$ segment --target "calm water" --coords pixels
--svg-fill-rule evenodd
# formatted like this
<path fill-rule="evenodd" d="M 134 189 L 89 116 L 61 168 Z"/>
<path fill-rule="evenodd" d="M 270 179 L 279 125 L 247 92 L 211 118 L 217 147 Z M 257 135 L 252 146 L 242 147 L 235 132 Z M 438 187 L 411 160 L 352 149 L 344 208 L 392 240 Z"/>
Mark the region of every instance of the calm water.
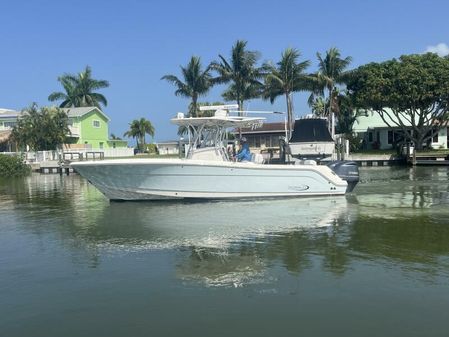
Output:
<path fill-rule="evenodd" d="M 0 336 L 294 336 L 449 336 L 449 168 L 369 168 L 362 170 L 362 182 L 350 197 L 230 202 L 190 203 L 110 203 L 83 179 L 75 175 L 67 177 L 36 175 L 23 179 L 0 181 Z"/>

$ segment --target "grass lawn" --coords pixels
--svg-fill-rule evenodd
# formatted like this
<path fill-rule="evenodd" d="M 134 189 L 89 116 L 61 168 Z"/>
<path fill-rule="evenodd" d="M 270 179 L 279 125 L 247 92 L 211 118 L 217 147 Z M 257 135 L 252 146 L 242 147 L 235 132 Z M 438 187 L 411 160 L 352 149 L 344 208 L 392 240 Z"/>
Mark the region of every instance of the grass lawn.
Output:
<path fill-rule="evenodd" d="M 416 153 L 420 155 L 427 155 L 431 156 L 434 155 L 438 156 L 449 155 L 449 149 L 427 149 L 423 150 L 417 150 Z"/>

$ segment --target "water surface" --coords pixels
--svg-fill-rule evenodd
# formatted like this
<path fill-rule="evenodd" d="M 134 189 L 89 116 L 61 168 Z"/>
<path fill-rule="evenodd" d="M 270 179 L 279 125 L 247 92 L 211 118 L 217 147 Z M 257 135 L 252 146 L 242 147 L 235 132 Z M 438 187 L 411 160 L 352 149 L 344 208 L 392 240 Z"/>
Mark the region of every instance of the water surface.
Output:
<path fill-rule="evenodd" d="M 200 203 L 172 202 L 110 202 L 80 176 L 34 175 L 27 178 L 0 180 L 0 336 L 331 336 L 449 336 L 449 169 L 445 167 L 426 168 L 367 168 L 362 170 L 362 181 L 352 195 L 343 197 Z"/>

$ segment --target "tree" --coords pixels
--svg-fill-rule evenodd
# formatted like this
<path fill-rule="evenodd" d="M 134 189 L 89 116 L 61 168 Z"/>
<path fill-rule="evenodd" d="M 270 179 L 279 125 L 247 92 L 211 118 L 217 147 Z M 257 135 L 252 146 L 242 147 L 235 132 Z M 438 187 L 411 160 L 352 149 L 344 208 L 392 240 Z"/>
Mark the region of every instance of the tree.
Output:
<path fill-rule="evenodd" d="M 301 91 L 308 89 L 307 82 L 308 76 L 304 73 L 305 69 L 311 64 L 308 60 L 302 62 L 298 62 L 298 58 L 300 57 L 300 52 L 296 49 L 288 48 L 281 54 L 281 59 L 275 66 L 271 63 L 265 63 L 264 68 L 267 73 L 265 79 L 265 84 L 263 98 L 269 99 L 272 104 L 276 98 L 282 95 L 286 97 L 288 120 L 288 124 L 289 134 L 291 132 L 294 121 L 293 103 L 292 96 L 293 92 Z"/>
<path fill-rule="evenodd" d="M 129 124 L 130 126 L 129 130 L 124 133 L 124 137 L 129 137 L 136 138 L 137 146 L 141 151 L 145 151 L 145 138 L 146 134 L 151 135 L 149 136 L 154 137 L 155 130 L 151 122 L 143 118 L 138 119 L 134 120 Z"/>
<path fill-rule="evenodd" d="M 313 102 L 309 104 L 312 110 L 312 112 L 315 116 L 320 117 L 325 116 L 326 112 L 326 107 L 327 103 L 324 97 L 320 96 L 313 98 Z"/>
<path fill-rule="evenodd" d="M 117 136 L 113 133 L 110 134 L 110 139 L 113 140 L 121 140 L 121 138 Z"/>
<path fill-rule="evenodd" d="M 191 102 L 189 106 L 189 115 L 193 117 L 197 116 L 198 112 L 198 104 L 197 102 L 199 97 L 204 95 L 209 91 L 213 84 L 213 82 L 209 67 L 203 70 L 200 57 L 192 56 L 186 67 L 180 66 L 183 79 L 182 81 L 174 75 L 165 75 L 160 79 L 166 80 L 176 86 L 175 95 L 185 97 L 191 98 Z"/>
<path fill-rule="evenodd" d="M 378 113 L 386 125 L 392 128 L 400 128 L 406 140 L 413 142 L 417 149 L 421 149 L 424 143 L 432 137 L 442 127 L 447 125 L 449 118 L 448 108 L 449 102 L 449 60 L 431 53 L 416 55 L 404 55 L 399 58 L 380 63 L 371 63 L 357 68 L 349 79 L 347 86 L 356 107 L 373 110 Z"/>
<path fill-rule="evenodd" d="M 333 47 L 326 51 L 324 58 L 318 51 L 317 56 L 319 62 L 318 66 L 319 70 L 318 71 L 310 82 L 310 89 L 313 93 L 309 100 L 309 104 L 313 103 L 315 95 L 321 96 L 325 96 L 325 92 L 327 92 L 325 115 L 333 120 L 334 113 L 336 112 L 338 102 L 337 99 L 337 85 L 342 84 L 346 82 L 350 72 L 346 70 L 353 58 L 349 56 L 342 59 L 340 51 L 337 48 Z M 334 125 L 332 125 L 332 137 L 334 137 Z"/>
<path fill-rule="evenodd" d="M 103 95 L 94 91 L 109 87 L 109 82 L 105 80 L 97 80 L 92 78 L 92 72 L 90 67 L 86 66 L 85 70 L 76 75 L 69 74 L 65 74 L 57 79 L 62 85 L 65 91 L 66 92 L 55 92 L 49 95 L 48 100 L 52 102 L 62 100 L 60 107 L 66 108 L 73 107 L 95 106 L 101 109 L 101 105 L 107 106 L 107 101 L 104 95 Z"/>
<path fill-rule="evenodd" d="M 260 81 L 264 76 L 263 69 L 255 66 L 259 58 L 259 53 L 255 51 L 250 51 L 246 50 L 247 41 L 237 40 L 231 51 L 231 57 L 228 61 L 221 55 L 219 55 L 219 61 L 215 61 L 211 63 L 211 68 L 218 73 L 218 77 L 214 78 L 216 83 L 232 83 L 222 95 L 226 100 L 233 100 L 237 102 L 239 110 L 243 110 L 243 101 L 261 96 L 263 86 Z"/>
<path fill-rule="evenodd" d="M 358 109 L 354 109 L 353 103 L 350 96 L 346 93 L 341 93 L 335 90 L 335 106 L 334 110 L 337 116 L 337 120 L 336 131 L 337 134 L 345 134 L 349 138 L 353 136 L 353 125 L 359 113 Z"/>
<path fill-rule="evenodd" d="M 27 144 L 33 151 L 51 150 L 55 150 L 65 143 L 70 132 L 68 125 L 68 117 L 66 113 L 59 108 L 51 107 L 46 107 L 38 108 L 37 104 L 33 103 L 29 108 L 23 110 L 22 116 L 18 120 L 17 124 L 13 127 L 12 134 L 12 138 L 17 142 L 19 146 L 25 147 Z"/>

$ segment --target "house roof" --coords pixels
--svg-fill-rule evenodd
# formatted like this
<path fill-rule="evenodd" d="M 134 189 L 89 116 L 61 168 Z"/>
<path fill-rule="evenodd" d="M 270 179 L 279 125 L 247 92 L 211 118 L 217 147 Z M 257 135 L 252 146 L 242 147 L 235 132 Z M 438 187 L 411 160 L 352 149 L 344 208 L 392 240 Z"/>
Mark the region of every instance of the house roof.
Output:
<path fill-rule="evenodd" d="M 21 112 L 9 109 L 6 109 L 0 108 L 0 118 L 6 118 L 10 117 L 17 118 L 21 113 Z"/>
<path fill-rule="evenodd" d="M 371 110 L 368 110 L 365 115 L 357 116 L 353 126 L 353 132 L 365 132 L 369 129 L 380 128 L 390 128 L 382 119 L 379 113 Z M 393 113 L 389 113 L 393 120 L 389 123 L 392 127 L 397 128 L 397 119 Z M 411 126 L 409 121 L 409 117 L 405 117 L 401 119 L 405 126 Z M 391 109 L 386 109 L 387 113 L 391 112 Z M 387 115 L 387 120 L 389 120 Z"/>
<path fill-rule="evenodd" d="M 177 145 L 181 142 L 178 140 L 167 140 L 169 141 L 155 142 L 156 146 L 173 145 Z"/>
<path fill-rule="evenodd" d="M 72 108 L 63 108 L 62 110 L 68 114 L 68 116 L 73 118 L 77 117 L 81 117 L 93 111 L 94 110 L 96 110 L 102 115 L 110 122 L 110 118 L 102 111 L 99 108 L 95 107 L 74 107 Z M 7 117 L 11 118 L 16 118 L 22 114 L 22 112 L 20 111 L 16 111 L 8 109 L 4 109 L 0 108 L 0 118 L 7 118 Z"/>
<path fill-rule="evenodd" d="M 61 110 L 65 111 L 68 115 L 68 116 L 73 118 L 77 117 L 81 117 L 89 113 L 94 110 L 96 110 L 101 114 L 109 121 L 110 121 L 110 118 L 102 111 L 99 108 L 95 107 L 74 107 L 72 108 L 64 108 Z"/>

